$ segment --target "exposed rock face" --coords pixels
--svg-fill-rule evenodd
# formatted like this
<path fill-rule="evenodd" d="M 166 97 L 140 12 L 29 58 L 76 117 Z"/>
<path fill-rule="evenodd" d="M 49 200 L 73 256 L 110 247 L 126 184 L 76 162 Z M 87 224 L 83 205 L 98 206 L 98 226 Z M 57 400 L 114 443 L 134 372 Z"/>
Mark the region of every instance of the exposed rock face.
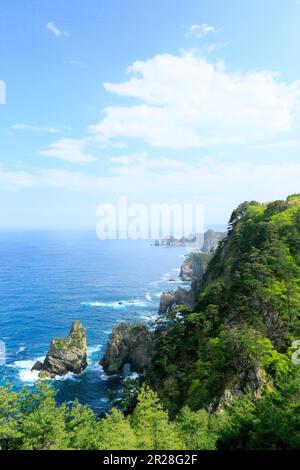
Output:
<path fill-rule="evenodd" d="M 192 308 L 195 299 L 194 298 L 202 279 L 203 275 L 212 256 L 212 253 L 201 253 L 191 252 L 186 258 L 181 267 L 180 276 L 183 281 L 192 281 L 192 288 L 188 290 L 180 287 L 176 290 L 169 291 L 165 292 L 161 295 L 158 313 L 163 314 L 169 313 L 174 307 L 181 305 L 186 305 L 190 308 Z"/>
<path fill-rule="evenodd" d="M 202 252 L 208 252 L 215 251 L 219 244 L 221 240 L 225 237 L 226 233 L 222 232 L 214 232 L 216 231 L 210 229 L 205 232 L 204 237 L 204 242 L 202 248 Z"/>
<path fill-rule="evenodd" d="M 181 267 L 180 274 L 180 278 L 184 281 L 197 281 L 197 282 L 201 280 L 204 274 L 208 264 L 212 256 L 212 253 L 199 253 L 191 252 L 186 258 L 184 262 Z"/>
<path fill-rule="evenodd" d="M 213 230 L 209 230 L 202 234 L 198 233 L 189 235 L 189 236 L 177 239 L 173 236 L 169 236 L 163 237 L 160 243 L 162 247 L 190 246 L 194 244 L 194 247 L 199 249 L 203 252 L 207 252 L 214 251 L 217 247 L 219 242 L 224 238 L 225 234 L 224 232 L 216 232 Z"/>
<path fill-rule="evenodd" d="M 274 346 L 280 350 L 284 344 L 285 340 L 284 341 L 285 335 L 285 329 L 283 321 L 280 318 L 278 312 L 275 311 L 274 307 L 266 303 L 259 308 L 262 312 L 263 319 L 267 329 L 268 335 Z"/>
<path fill-rule="evenodd" d="M 124 365 L 129 363 L 134 371 L 140 372 L 148 366 L 150 365 L 154 349 L 154 333 L 147 328 L 144 324 L 137 324 L 121 323 L 114 328 L 110 336 L 109 342 L 104 356 L 100 362 L 107 374 L 112 374 L 121 372 Z"/>
<path fill-rule="evenodd" d="M 71 372 L 75 374 L 81 374 L 87 365 L 87 346 L 85 329 L 79 321 L 74 321 L 69 334 L 67 338 L 53 338 L 50 345 L 50 348 L 43 364 L 38 360 L 31 370 L 38 370 L 40 377 L 53 377 L 58 375 L 61 376 Z"/>
<path fill-rule="evenodd" d="M 211 410 L 223 411 L 226 405 L 230 404 L 235 398 L 242 397 L 247 394 L 249 394 L 256 400 L 261 398 L 264 391 L 272 386 L 265 372 L 262 368 L 258 367 L 254 367 L 250 368 L 246 368 L 244 371 L 240 371 L 236 376 L 234 380 L 231 384 L 227 384 L 222 396 L 213 403 L 208 407 Z"/>
<path fill-rule="evenodd" d="M 164 314 L 169 312 L 174 306 L 179 305 L 191 305 L 193 302 L 193 298 L 191 290 L 187 290 L 180 288 L 176 289 L 178 290 L 168 291 L 163 293 L 160 299 L 159 314 Z"/>

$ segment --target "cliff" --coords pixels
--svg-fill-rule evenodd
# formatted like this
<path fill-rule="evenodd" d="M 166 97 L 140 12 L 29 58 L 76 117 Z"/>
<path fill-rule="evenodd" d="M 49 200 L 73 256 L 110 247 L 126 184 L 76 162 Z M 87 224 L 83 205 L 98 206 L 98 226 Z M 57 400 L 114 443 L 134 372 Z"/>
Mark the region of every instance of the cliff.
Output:
<path fill-rule="evenodd" d="M 53 338 L 50 345 L 50 348 L 43 363 L 38 360 L 31 370 L 38 370 L 40 377 L 50 377 L 61 376 L 71 372 L 75 374 L 81 374 L 87 365 L 87 346 L 85 329 L 79 321 L 73 321 L 69 334 L 66 338 Z"/>
<path fill-rule="evenodd" d="M 185 259 L 181 267 L 180 274 L 180 278 L 184 281 L 197 281 L 201 280 L 207 268 L 209 262 L 212 257 L 212 253 L 205 253 L 191 252 Z"/>
<path fill-rule="evenodd" d="M 286 200 L 263 204 L 253 201 L 242 203 L 230 217 L 228 234 L 219 244 L 204 270 L 200 268 L 196 275 L 193 265 L 195 254 L 186 260 L 181 272 L 182 278 L 195 280 L 194 287 L 195 302 L 193 308 L 173 320 L 173 325 L 169 325 L 165 335 L 157 340 L 155 351 L 147 377 L 150 386 L 156 390 L 171 413 L 176 413 L 184 404 L 195 410 L 203 407 L 217 409 L 235 397 L 251 396 L 256 399 L 275 387 L 279 379 L 289 368 L 288 348 L 300 334 L 300 195 L 294 195 Z"/>
<path fill-rule="evenodd" d="M 225 232 L 217 232 L 213 230 L 209 229 L 211 230 L 207 230 L 204 234 L 204 238 L 203 245 L 201 249 L 202 252 L 211 252 L 216 250 L 220 242 L 221 241 L 225 238 L 226 234 Z"/>
<path fill-rule="evenodd" d="M 108 345 L 105 354 L 100 363 L 103 367 L 105 372 L 109 374 L 113 374 L 121 372 L 125 364 L 130 364 L 132 370 L 140 372 L 144 370 L 148 366 L 150 366 L 153 354 L 154 344 L 154 333 L 149 330 L 144 324 L 139 324 L 121 323 L 114 328 L 110 336 Z"/>
<path fill-rule="evenodd" d="M 209 228 L 205 233 L 199 234 L 192 234 L 189 236 L 178 239 L 173 236 L 167 236 L 162 238 L 159 244 L 158 240 L 155 241 L 155 246 L 169 247 L 184 246 L 190 246 L 195 245 L 195 248 L 204 252 L 209 252 L 214 251 L 217 247 L 220 241 L 225 237 L 226 233 L 222 232 L 217 232 Z"/>
<path fill-rule="evenodd" d="M 158 312 L 160 315 L 169 313 L 175 306 L 185 305 L 189 307 L 193 306 L 194 299 L 191 291 L 186 289 L 178 288 L 177 290 L 169 291 L 162 293 L 160 299 L 160 303 Z"/>

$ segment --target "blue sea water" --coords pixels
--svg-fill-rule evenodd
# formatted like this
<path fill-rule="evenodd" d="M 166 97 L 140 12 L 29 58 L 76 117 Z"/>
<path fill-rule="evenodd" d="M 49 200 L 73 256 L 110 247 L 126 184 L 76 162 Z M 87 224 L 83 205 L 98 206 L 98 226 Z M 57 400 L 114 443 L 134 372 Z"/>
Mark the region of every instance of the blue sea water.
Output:
<path fill-rule="evenodd" d="M 180 282 L 178 275 L 186 251 L 183 247 L 167 248 L 150 246 L 149 241 L 129 241 L 111 240 L 101 241 L 92 233 L 62 233 L 28 232 L 20 233 L 0 234 L 0 338 L 6 345 L 6 362 L 0 366 L 0 384 L 10 381 L 16 389 L 23 386 L 33 387 L 37 377 L 37 372 L 31 372 L 31 368 L 37 359 L 42 358 L 46 355 L 51 338 L 55 336 L 62 337 L 67 335 L 73 320 L 78 319 L 83 323 L 87 331 L 88 343 L 88 368 L 79 376 L 69 375 L 54 381 L 54 386 L 58 389 L 57 402 L 71 402 L 76 399 L 98 411 L 107 409 L 108 403 L 107 390 L 120 388 L 121 380 L 118 376 L 107 377 L 98 363 L 104 352 L 112 327 L 120 321 L 139 321 L 152 322 L 156 315 L 161 291 L 175 288 Z"/>

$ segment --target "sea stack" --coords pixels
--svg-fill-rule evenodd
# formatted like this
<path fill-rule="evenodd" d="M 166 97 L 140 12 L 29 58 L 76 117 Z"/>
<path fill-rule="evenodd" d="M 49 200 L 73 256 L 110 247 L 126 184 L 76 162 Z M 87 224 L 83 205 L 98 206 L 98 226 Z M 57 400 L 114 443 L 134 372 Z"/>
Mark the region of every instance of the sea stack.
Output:
<path fill-rule="evenodd" d="M 69 334 L 66 338 L 53 338 L 51 342 L 50 347 L 44 362 L 37 361 L 31 370 L 38 370 L 40 378 L 47 377 L 52 378 L 56 376 L 62 376 L 70 372 L 76 374 L 81 374 L 87 365 L 87 348 L 86 333 L 84 327 L 79 321 L 75 320 L 72 324 Z"/>
<path fill-rule="evenodd" d="M 146 325 L 140 323 L 136 324 L 132 324 L 124 322 L 116 326 L 111 333 L 105 354 L 100 363 L 103 367 L 105 372 L 109 374 L 115 374 L 121 372 L 124 365 L 129 363 L 134 371 L 140 372 L 148 366 L 150 365 L 153 354 L 154 338 L 154 333 L 148 329 Z"/>

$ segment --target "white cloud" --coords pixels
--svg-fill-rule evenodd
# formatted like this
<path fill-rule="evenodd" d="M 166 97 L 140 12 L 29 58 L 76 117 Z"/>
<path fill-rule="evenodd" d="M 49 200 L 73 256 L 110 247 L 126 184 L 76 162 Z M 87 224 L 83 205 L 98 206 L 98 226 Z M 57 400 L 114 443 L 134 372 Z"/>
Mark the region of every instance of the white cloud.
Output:
<path fill-rule="evenodd" d="M 291 148 L 295 148 L 300 147 L 300 140 L 291 139 L 289 140 L 285 140 L 269 143 L 253 145 L 250 147 L 257 149 L 266 149 L 277 150 Z"/>
<path fill-rule="evenodd" d="M 38 152 L 39 155 L 48 157 L 52 157 L 66 161 L 70 163 L 78 164 L 82 164 L 92 162 L 98 159 L 88 153 L 87 153 L 85 149 L 87 142 L 85 139 L 75 139 L 63 138 L 50 144 L 49 149 Z"/>
<path fill-rule="evenodd" d="M 91 204 L 95 206 L 104 201 L 114 203 L 118 195 L 129 195 L 131 201 L 143 203 L 204 203 L 208 223 L 219 222 L 226 222 L 231 212 L 241 201 L 254 199 L 262 201 L 286 197 L 289 193 L 299 192 L 300 168 L 300 162 L 292 160 L 278 163 L 262 163 L 256 164 L 252 162 L 226 162 L 217 157 L 200 159 L 193 164 L 160 158 L 155 159 L 145 156 L 137 163 L 138 156 L 133 156 L 131 163 L 127 161 L 115 161 L 114 171 L 109 174 L 100 176 L 74 171 L 60 170 L 10 171 L 0 168 L 0 188 L 13 190 L 20 189 L 24 190 L 32 188 L 53 189 L 60 189 L 74 192 L 89 194 Z M 160 170 L 165 164 L 165 172 Z"/>
<path fill-rule="evenodd" d="M 56 127 L 38 126 L 29 125 L 22 123 L 18 123 L 11 126 L 12 131 L 13 130 L 20 130 L 36 132 L 56 133 L 62 132 L 61 131 L 61 129 Z"/>
<path fill-rule="evenodd" d="M 243 73 L 228 72 L 222 62 L 212 63 L 192 53 L 186 53 L 182 55 L 158 55 L 146 61 L 135 61 L 128 71 L 130 79 L 123 83 L 104 83 L 105 89 L 117 95 L 141 100 L 141 103 L 130 106 L 113 106 L 105 109 L 106 114 L 103 120 L 89 129 L 99 141 L 107 141 L 114 138 L 129 138 L 140 139 L 153 146 L 180 149 L 206 147 L 214 145 L 249 143 L 262 143 L 278 134 L 287 133 L 293 129 L 300 106 L 300 81 L 285 83 L 275 74 L 269 71 L 251 71 Z"/>
<path fill-rule="evenodd" d="M 192 35 L 198 37 L 196 38 L 201 38 L 207 34 L 217 32 L 217 29 L 213 26 L 206 23 L 202 24 L 193 24 L 187 27 L 187 35 Z"/>
<path fill-rule="evenodd" d="M 46 24 L 46 28 L 54 34 L 54 35 L 58 37 L 63 36 L 68 37 L 70 36 L 69 32 L 60 30 L 53 22 L 49 22 Z"/>

